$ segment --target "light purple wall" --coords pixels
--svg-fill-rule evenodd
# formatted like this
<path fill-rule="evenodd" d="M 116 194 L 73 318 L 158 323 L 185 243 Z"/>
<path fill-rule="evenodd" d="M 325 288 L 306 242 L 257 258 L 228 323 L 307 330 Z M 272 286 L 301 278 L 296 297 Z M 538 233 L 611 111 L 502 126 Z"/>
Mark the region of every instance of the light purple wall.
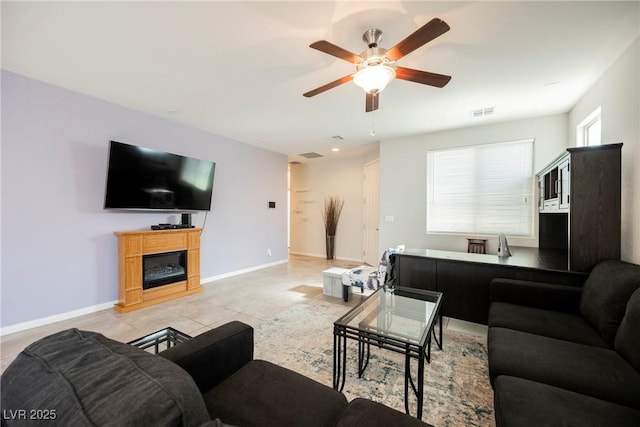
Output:
<path fill-rule="evenodd" d="M 54 86 L 2 70 L 1 232 L 1 328 L 117 300 L 117 242 L 113 231 L 147 229 L 150 225 L 165 222 L 179 222 L 179 213 L 115 212 L 102 210 L 109 140 L 115 140 L 217 162 L 212 205 L 206 221 L 201 243 L 201 277 L 206 278 L 281 261 L 287 260 L 287 159 L 284 155 L 268 151 Z M 195 226 L 203 226 L 204 212 L 194 215 Z M 269 200 L 276 201 L 277 209 L 267 209 Z M 267 257 L 267 249 L 271 249 L 273 256 Z"/>

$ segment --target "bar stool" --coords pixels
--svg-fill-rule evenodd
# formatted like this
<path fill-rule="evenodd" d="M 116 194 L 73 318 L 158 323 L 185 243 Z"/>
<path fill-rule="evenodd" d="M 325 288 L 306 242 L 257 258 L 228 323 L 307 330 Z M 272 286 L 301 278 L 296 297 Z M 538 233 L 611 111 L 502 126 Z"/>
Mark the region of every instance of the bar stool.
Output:
<path fill-rule="evenodd" d="M 468 242 L 468 246 L 467 251 L 469 253 L 473 253 L 486 254 L 486 243 L 487 239 L 477 238 L 467 238 Z"/>

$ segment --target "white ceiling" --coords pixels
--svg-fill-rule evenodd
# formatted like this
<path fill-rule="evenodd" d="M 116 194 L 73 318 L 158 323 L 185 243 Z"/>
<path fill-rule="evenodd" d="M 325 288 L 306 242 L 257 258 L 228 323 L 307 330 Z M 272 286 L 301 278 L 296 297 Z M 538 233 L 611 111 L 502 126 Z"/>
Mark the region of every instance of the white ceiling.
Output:
<path fill-rule="evenodd" d="M 235 1 L 167 2 L 2 2 L 2 68 L 40 80 L 284 154 L 291 160 L 306 161 L 298 153 L 316 152 L 331 158 L 362 152 L 377 141 L 453 128 L 568 111 L 640 33 L 640 3 L 636 1 L 494 2 L 348 1 L 296 2 Z M 379 111 L 365 114 L 364 93 L 351 82 L 309 99 L 301 94 L 354 71 L 354 65 L 307 47 L 322 38 L 358 54 L 366 48 L 360 37 L 368 28 L 380 28 L 384 33 L 380 47 L 389 48 L 435 16 L 449 23 L 452 30 L 401 59 L 399 65 L 453 76 L 451 82 L 441 89 L 400 80 L 393 81 L 381 95 Z M 495 106 L 495 115 L 472 120 L 470 110 Z M 333 147 L 341 147 L 341 153 L 330 152 Z M 340 134 L 342 141 L 330 138 Z"/>

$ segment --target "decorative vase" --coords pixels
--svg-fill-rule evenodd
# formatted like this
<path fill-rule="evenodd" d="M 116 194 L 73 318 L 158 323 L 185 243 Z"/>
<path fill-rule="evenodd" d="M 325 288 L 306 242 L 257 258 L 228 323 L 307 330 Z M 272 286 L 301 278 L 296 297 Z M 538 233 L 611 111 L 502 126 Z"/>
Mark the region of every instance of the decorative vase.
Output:
<path fill-rule="evenodd" d="M 326 235 L 326 259 L 331 261 L 334 257 L 334 255 L 335 235 Z"/>

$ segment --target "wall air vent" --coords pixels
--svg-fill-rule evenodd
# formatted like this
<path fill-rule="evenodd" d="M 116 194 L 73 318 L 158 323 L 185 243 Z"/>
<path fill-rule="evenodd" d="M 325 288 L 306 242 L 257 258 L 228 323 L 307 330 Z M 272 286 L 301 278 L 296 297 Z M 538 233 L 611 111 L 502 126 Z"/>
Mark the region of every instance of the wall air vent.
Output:
<path fill-rule="evenodd" d="M 299 154 L 299 156 L 304 157 L 308 159 L 310 159 L 324 157 L 324 156 L 318 153 L 314 152 L 307 152 L 309 153 L 305 153 Z"/>
<path fill-rule="evenodd" d="M 485 107 L 487 108 L 475 109 L 477 110 L 472 110 L 471 113 L 472 118 L 476 118 L 488 116 L 494 114 L 494 111 L 495 107 Z"/>
<path fill-rule="evenodd" d="M 289 163 L 290 165 L 294 165 L 301 164 L 301 162 L 297 161 L 290 161 Z"/>

